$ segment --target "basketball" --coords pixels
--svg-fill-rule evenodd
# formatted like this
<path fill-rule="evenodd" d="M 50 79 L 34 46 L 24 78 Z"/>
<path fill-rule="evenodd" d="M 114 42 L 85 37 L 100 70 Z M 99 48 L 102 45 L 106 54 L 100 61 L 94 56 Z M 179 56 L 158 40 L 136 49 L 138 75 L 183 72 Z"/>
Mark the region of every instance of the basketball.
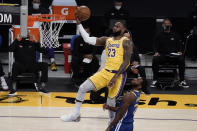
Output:
<path fill-rule="evenodd" d="M 77 12 L 76 12 L 80 21 L 84 21 L 88 19 L 89 19 L 89 18 L 91 14 L 91 13 L 90 9 L 86 6 L 80 6 L 77 8 Z"/>

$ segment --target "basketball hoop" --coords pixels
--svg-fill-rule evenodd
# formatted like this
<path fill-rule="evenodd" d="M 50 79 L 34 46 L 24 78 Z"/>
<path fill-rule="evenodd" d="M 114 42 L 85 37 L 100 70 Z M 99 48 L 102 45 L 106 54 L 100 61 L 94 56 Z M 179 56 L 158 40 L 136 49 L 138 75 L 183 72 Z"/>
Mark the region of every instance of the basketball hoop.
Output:
<path fill-rule="evenodd" d="M 57 48 L 61 45 L 60 44 L 58 40 L 59 33 L 63 25 L 66 21 L 66 16 L 62 15 L 54 14 L 42 14 L 40 15 L 34 15 L 28 16 L 28 22 L 29 26 L 33 26 L 34 22 L 39 22 L 39 26 L 40 38 L 41 47 Z"/>

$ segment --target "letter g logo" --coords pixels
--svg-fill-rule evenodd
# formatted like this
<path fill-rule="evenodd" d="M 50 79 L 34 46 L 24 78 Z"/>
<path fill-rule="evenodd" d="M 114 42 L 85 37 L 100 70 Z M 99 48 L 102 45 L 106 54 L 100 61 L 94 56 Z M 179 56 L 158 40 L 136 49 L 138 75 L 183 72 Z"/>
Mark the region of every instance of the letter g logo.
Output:
<path fill-rule="evenodd" d="M 68 8 L 62 8 L 61 13 L 63 15 L 68 15 Z"/>

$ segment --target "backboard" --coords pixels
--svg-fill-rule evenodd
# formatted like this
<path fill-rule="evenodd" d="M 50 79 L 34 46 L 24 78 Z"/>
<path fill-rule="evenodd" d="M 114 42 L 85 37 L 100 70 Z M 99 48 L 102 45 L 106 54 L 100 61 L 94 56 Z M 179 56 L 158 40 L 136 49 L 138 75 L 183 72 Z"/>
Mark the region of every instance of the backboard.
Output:
<path fill-rule="evenodd" d="M 2 4 L 1 2 L 0 7 L 0 24 L 3 25 L 11 25 L 15 24 L 16 25 L 20 25 L 20 6 L 15 4 Z"/>

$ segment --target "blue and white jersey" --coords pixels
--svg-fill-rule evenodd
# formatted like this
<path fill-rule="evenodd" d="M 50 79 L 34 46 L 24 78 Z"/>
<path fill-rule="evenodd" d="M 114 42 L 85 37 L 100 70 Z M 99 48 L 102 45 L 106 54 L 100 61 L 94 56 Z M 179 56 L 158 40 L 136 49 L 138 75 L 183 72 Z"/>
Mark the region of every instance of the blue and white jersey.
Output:
<path fill-rule="evenodd" d="M 133 103 L 133 104 L 130 105 L 127 111 L 124 116 L 119 122 L 124 123 L 133 123 L 134 119 L 133 120 L 134 114 L 135 113 L 138 106 L 138 104 L 140 97 L 140 92 L 135 90 L 132 92 L 136 97 L 136 99 Z M 119 112 L 121 105 L 122 107 L 123 101 L 120 102 L 120 107 L 118 108 L 117 113 Z"/>

